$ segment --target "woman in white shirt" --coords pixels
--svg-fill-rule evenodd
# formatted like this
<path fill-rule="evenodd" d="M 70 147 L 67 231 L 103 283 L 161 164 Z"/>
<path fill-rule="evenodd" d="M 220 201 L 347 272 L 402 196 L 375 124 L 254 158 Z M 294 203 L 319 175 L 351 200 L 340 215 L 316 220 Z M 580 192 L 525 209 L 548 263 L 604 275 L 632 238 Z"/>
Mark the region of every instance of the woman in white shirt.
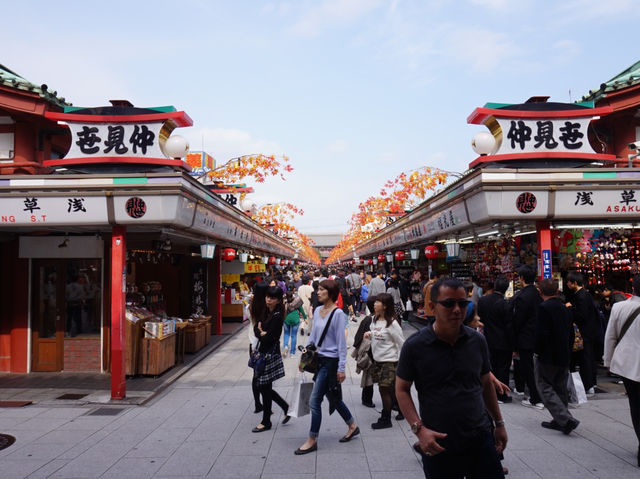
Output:
<path fill-rule="evenodd" d="M 376 296 L 376 300 L 374 304 L 374 319 L 371 324 L 370 332 L 365 333 L 371 340 L 371 347 L 374 363 L 372 370 L 373 381 L 378 383 L 379 391 L 383 405 L 381 416 L 377 422 L 372 424 L 372 429 L 380 429 L 392 427 L 391 416 L 391 411 L 393 400 L 393 390 L 395 386 L 395 374 L 401 349 L 404 343 L 404 335 L 396 316 L 393 298 L 390 294 L 383 293 Z"/>

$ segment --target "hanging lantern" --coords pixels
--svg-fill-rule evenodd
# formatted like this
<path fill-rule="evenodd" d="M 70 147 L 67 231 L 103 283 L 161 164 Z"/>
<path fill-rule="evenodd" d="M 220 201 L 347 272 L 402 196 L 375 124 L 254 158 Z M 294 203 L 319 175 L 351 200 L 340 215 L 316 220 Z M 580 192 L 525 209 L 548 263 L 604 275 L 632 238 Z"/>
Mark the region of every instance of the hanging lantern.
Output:
<path fill-rule="evenodd" d="M 395 252 L 395 258 L 397 261 L 401 261 L 405 259 L 405 253 L 403 250 L 399 250 Z"/>
<path fill-rule="evenodd" d="M 271 265 L 275 265 L 277 260 L 276 259 L 274 256 L 272 256 L 268 258 L 268 264 Z"/>
<path fill-rule="evenodd" d="M 367 264 L 369 265 L 373 265 L 374 264 L 373 262 L 374 260 L 370 258 L 367 260 Z"/>
<path fill-rule="evenodd" d="M 232 248 L 224 248 L 222 252 L 222 259 L 226 261 L 231 261 L 235 259 L 236 255 L 236 251 Z"/>
<path fill-rule="evenodd" d="M 459 255 L 460 248 L 460 244 L 456 242 L 450 242 L 445 244 L 447 252 L 447 257 L 452 258 L 458 257 Z"/>
<path fill-rule="evenodd" d="M 375 257 L 370 260 L 371 262 L 372 260 L 373 265 L 377 265 L 379 261 L 378 257 Z"/>
<path fill-rule="evenodd" d="M 238 258 L 240 262 L 245 263 L 248 261 L 248 256 L 249 256 L 247 252 L 242 252 L 238 254 Z"/>
<path fill-rule="evenodd" d="M 268 264 L 269 262 L 269 257 L 267 256 L 263 256 L 262 255 L 261 260 L 263 264 Z"/>
<path fill-rule="evenodd" d="M 437 258 L 439 252 L 438 251 L 438 246 L 436 245 L 427 245 L 424 250 L 425 256 L 429 259 L 433 259 Z"/>
<path fill-rule="evenodd" d="M 420 250 L 416 248 L 412 248 L 411 250 L 410 248 L 410 254 L 411 260 L 419 260 Z"/>
<path fill-rule="evenodd" d="M 391 263 L 393 261 L 393 257 L 394 257 L 393 253 L 389 251 L 390 252 L 385 253 L 385 258 L 387 262 Z"/>
<path fill-rule="evenodd" d="M 201 257 L 204 259 L 211 259 L 214 257 L 215 247 L 216 245 L 212 243 L 208 243 L 200 245 L 201 251 Z"/>
<path fill-rule="evenodd" d="M 383 263 L 385 260 L 385 255 L 383 254 L 378 255 L 378 258 L 377 258 L 379 262 Z"/>

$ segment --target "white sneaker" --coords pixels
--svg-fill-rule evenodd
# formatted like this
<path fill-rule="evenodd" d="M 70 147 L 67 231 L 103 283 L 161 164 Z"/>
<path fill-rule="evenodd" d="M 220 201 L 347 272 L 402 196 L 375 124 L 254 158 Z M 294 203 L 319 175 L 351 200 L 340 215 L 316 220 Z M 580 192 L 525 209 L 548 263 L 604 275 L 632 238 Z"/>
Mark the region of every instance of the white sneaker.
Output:
<path fill-rule="evenodd" d="M 544 408 L 544 404 L 542 403 L 531 403 L 529 399 L 523 399 L 522 401 L 522 405 L 526 407 L 531 407 L 539 410 L 543 410 Z"/>
<path fill-rule="evenodd" d="M 288 354 L 289 348 L 287 345 L 283 350 L 282 355 L 283 358 L 286 358 L 287 354 Z"/>
<path fill-rule="evenodd" d="M 524 395 L 524 392 L 525 391 L 521 392 L 514 388 L 513 392 L 517 395 L 522 396 Z"/>
<path fill-rule="evenodd" d="M 594 387 L 589 388 L 586 392 L 586 395 L 595 395 L 595 391 Z"/>

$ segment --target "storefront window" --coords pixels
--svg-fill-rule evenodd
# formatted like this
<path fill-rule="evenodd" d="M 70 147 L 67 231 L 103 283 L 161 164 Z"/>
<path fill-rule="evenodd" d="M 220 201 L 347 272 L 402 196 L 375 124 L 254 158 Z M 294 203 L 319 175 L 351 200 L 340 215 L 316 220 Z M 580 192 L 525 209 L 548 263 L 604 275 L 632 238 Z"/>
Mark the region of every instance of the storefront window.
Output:
<path fill-rule="evenodd" d="M 67 260 L 66 265 L 66 273 L 65 296 L 66 310 L 65 337 L 88 336 L 100 335 L 101 317 L 102 279 L 100 260 Z"/>

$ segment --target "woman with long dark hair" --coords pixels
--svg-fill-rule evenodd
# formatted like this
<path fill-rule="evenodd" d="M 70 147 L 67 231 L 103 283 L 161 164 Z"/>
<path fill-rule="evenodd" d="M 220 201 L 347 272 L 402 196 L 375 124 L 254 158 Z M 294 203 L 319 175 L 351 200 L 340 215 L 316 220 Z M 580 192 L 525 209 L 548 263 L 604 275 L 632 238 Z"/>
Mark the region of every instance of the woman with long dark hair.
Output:
<path fill-rule="evenodd" d="M 282 408 L 285 414 L 283 424 L 287 423 L 291 417 L 287 415 L 289 407 L 287 403 L 273 388 L 273 382 L 285 376 L 285 372 L 279 345 L 280 336 L 282 332 L 284 317 L 283 290 L 278 287 L 269 287 L 266 292 L 266 310 L 262 320 L 258 321 L 254 329 L 255 334 L 259 339 L 258 350 L 262 353 L 268 355 L 263 373 L 256 373 L 258 387 L 263 399 L 263 415 L 262 422 L 251 431 L 257 433 L 271 429 L 272 425 L 270 419 L 273 400 Z"/>
<path fill-rule="evenodd" d="M 314 386 L 309 403 L 311 411 L 311 423 L 309 436 L 303 445 L 295 451 L 296 455 L 306 454 L 317 450 L 317 441 L 322 419 L 322 411 L 321 407 L 323 399 L 327 395 L 331 413 L 335 408 L 348 426 L 348 432 L 338 441 L 347 442 L 360 433 L 359 429 L 351 413 L 342 399 L 340 384 L 345 380 L 346 347 L 346 340 L 344 332 L 344 323 L 349 320 L 346 315 L 336 304 L 340 290 L 338 284 L 332 280 L 324 280 L 318 286 L 318 300 L 323 305 L 314 311 L 313 327 L 308 344 L 313 344 L 317 347 L 318 359 L 318 369 L 314 376 Z M 320 345 L 320 339 L 328 323 L 327 333 Z"/>
<path fill-rule="evenodd" d="M 249 306 L 250 324 L 248 331 L 250 346 L 250 354 L 257 348 L 259 342 L 254 330 L 255 327 L 260 320 L 265 317 L 266 309 L 266 292 L 268 288 L 268 284 L 264 282 L 258 282 L 253 285 L 253 295 Z M 255 406 L 254 413 L 262 412 L 263 408 L 260 398 L 257 376 L 254 374 L 252 381 L 252 389 Z"/>
<path fill-rule="evenodd" d="M 385 292 L 377 295 L 374 304 L 374 317 L 372 321 L 370 331 L 364 335 L 371 338 L 371 349 L 374 362 L 372 369 L 373 382 L 378 383 L 379 391 L 383 405 L 381 416 L 377 422 L 370 425 L 374 429 L 380 429 L 392 427 L 391 416 L 391 410 L 393 405 L 396 370 L 401 349 L 404 343 L 404 335 L 396 314 L 393 297 Z"/>

